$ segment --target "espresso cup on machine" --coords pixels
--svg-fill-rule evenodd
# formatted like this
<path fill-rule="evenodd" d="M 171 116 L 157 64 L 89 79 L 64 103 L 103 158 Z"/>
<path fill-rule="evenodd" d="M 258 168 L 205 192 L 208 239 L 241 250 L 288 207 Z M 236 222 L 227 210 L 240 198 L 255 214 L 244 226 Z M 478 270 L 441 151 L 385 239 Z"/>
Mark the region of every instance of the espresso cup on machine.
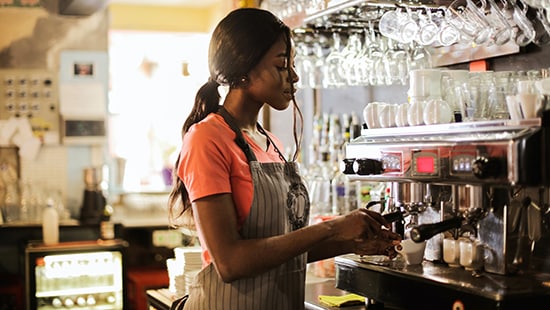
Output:
<path fill-rule="evenodd" d="M 395 117 L 395 122 L 397 127 L 404 127 L 409 125 L 408 122 L 408 113 L 409 103 L 402 103 L 397 106 L 397 109 Z"/>
<path fill-rule="evenodd" d="M 434 99 L 429 99 L 426 103 L 424 107 L 423 116 L 424 123 L 428 125 L 450 123 L 452 120 L 452 112 L 450 107 L 448 103 L 444 100 L 440 98 L 432 98 Z"/>
<path fill-rule="evenodd" d="M 517 81 L 517 93 L 515 96 L 516 104 L 520 108 L 522 119 L 527 119 L 534 118 L 538 116 L 541 110 L 542 106 L 542 99 L 540 94 L 536 88 L 534 81 L 527 80 Z"/>
<path fill-rule="evenodd" d="M 537 117 L 539 113 L 541 106 L 541 99 L 538 94 L 530 93 L 521 93 L 516 95 L 520 106 L 522 114 L 524 119 L 528 119 Z"/>
<path fill-rule="evenodd" d="M 388 104 L 390 103 L 382 105 L 379 109 L 379 114 L 378 112 L 379 119 L 379 123 L 380 127 L 384 128 L 395 127 L 396 125 L 396 120 L 395 116 L 397 113 L 397 105 L 395 104 Z"/>
<path fill-rule="evenodd" d="M 380 120 L 380 112 L 382 108 L 387 104 L 383 102 L 371 102 L 367 104 L 363 110 L 363 117 L 366 124 L 369 129 L 379 128 L 381 127 Z"/>
<path fill-rule="evenodd" d="M 443 239 L 443 256 L 444 262 L 448 264 L 449 267 L 460 267 L 460 243 L 458 239 L 455 239 L 451 237 L 446 237 L 448 238 Z"/>
<path fill-rule="evenodd" d="M 468 238 L 461 238 L 459 242 L 460 254 L 459 263 L 467 270 L 480 270 L 483 265 L 484 255 L 484 248 L 482 243 L 476 240 L 472 240 Z"/>
<path fill-rule="evenodd" d="M 516 95 L 507 95 L 506 98 L 506 102 L 508 109 L 509 114 L 511 119 L 514 120 L 519 120 L 523 118 L 521 108 L 519 103 L 516 98 Z"/>
<path fill-rule="evenodd" d="M 426 245 L 426 241 L 419 242 L 417 243 L 410 239 L 402 240 L 400 246 L 395 250 L 403 256 L 404 260 L 407 265 L 415 265 L 420 264 L 423 262 Z"/>

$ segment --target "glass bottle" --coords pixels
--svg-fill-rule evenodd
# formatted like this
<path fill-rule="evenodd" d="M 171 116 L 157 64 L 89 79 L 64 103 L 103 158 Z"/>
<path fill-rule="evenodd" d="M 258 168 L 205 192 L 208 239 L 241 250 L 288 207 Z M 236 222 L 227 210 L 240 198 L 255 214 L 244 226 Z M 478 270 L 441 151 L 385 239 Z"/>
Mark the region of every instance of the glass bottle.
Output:
<path fill-rule="evenodd" d="M 42 224 L 43 240 L 44 244 L 49 245 L 55 244 L 59 242 L 59 217 L 54 205 L 50 199 L 43 211 L 42 218 Z"/>
<path fill-rule="evenodd" d="M 352 140 L 360 136 L 361 134 L 361 123 L 359 119 L 359 117 L 355 111 L 353 111 L 351 115 L 350 132 L 350 140 Z"/>
<path fill-rule="evenodd" d="M 332 213 L 335 215 L 341 215 L 349 212 L 350 208 L 350 182 L 348 176 L 341 171 L 338 171 L 332 180 L 331 179 Z"/>
<path fill-rule="evenodd" d="M 311 175 L 310 178 L 309 188 L 311 209 L 310 219 L 312 223 L 318 222 L 321 218 L 332 214 L 331 193 L 331 180 L 333 176 L 332 170 L 332 166 L 330 162 L 330 153 L 327 151 L 321 151 L 321 160 L 318 164 L 318 170 L 315 171 L 315 175 Z"/>

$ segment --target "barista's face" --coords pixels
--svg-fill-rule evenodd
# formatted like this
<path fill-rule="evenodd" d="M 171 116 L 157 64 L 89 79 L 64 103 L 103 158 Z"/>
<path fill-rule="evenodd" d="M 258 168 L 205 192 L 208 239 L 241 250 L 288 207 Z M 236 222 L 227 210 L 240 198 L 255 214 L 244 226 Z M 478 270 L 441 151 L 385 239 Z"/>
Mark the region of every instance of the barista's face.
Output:
<path fill-rule="evenodd" d="M 276 110 L 283 110 L 287 108 L 294 95 L 295 89 L 294 83 L 299 79 L 294 68 L 294 57 L 295 53 L 293 47 L 291 50 L 291 63 L 288 63 L 289 56 L 286 51 L 286 43 L 282 35 L 268 51 L 257 66 L 250 71 L 248 75 L 249 81 L 247 89 L 251 98 L 256 101 L 268 104 Z M 289 66 L 291 67 L 289 72 Z"/>

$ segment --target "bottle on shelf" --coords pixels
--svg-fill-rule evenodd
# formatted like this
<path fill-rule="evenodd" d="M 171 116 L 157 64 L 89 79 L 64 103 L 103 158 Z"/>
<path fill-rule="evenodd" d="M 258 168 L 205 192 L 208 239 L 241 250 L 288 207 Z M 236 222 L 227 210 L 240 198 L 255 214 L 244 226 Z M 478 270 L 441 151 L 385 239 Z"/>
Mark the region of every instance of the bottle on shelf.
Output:
<path fill-rule="evenodd" d="M 56 209 L 55 208 L 52 200 L 48 199 L 46 206 L 43 210 L 42 215 L 42 226 L 43 240 L 44 244 L 49 245 L 57 244 L 59 241 L 59 217 Z"/>
<path fill-rule="evenodd" d="M 332 165 L 330 161 L 330 153 L 324 150 L 321 154 L 321 161 L 316 164 L 316 169 L 311 171 L 313 174 L 309 176 L 310 181 L 309 184 L 309 188 L 311 207 L 311 213 L 310 218 L 312 222 L 316 222 L 319 218 L 330 215 L 332 214 L 331 185 L 331 181 L 334 174 Z"/>
<path fill-rule="evenodd" d="M 115 234 L 114 225 L 113 221 L 111 221 L 112 213 L 113 215 L 114 210 L 112 206 L 108 204 L 106 204 L 100 218 L 100 235 L 101 239 L 106 240 L 115 238 Z"/>
<path fill-rule="evenodd" d="M 332 213 L 335 215 L 341 215 L 349 212 L 350 208 L 350 191 L 351 187 L 350 182 L 348 176 L 341 171 L 338 171 L 335 175 L 331 181 L 331 187 L 332 209 Z"/>
<path fill-rule="evenodd" d="M 350 126 L 350 140 L 352 140 L 360 136 L 361 134 L 361 123 L 359 119 L 359 117 L 356 112 L 353 111 L 351 115 Z"/>

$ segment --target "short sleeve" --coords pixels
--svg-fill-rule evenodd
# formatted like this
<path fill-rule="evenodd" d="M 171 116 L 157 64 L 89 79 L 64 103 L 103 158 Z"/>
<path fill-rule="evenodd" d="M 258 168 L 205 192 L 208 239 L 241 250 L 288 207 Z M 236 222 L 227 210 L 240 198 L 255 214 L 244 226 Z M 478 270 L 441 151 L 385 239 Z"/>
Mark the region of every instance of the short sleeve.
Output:
<path fill-rule="evenodd" d="M 218 135 L 209 128 L 198 124 L 185 134 L 183 141 L 180 157 L 180 164 L 178 168 L 178 175 L 182 180 L 186 187 L 191 201 L 211 195 L 231 192 L 230 175 L 230 158 L 224 156 L 223 146 L 218 139 L 213 139 Z"/>

